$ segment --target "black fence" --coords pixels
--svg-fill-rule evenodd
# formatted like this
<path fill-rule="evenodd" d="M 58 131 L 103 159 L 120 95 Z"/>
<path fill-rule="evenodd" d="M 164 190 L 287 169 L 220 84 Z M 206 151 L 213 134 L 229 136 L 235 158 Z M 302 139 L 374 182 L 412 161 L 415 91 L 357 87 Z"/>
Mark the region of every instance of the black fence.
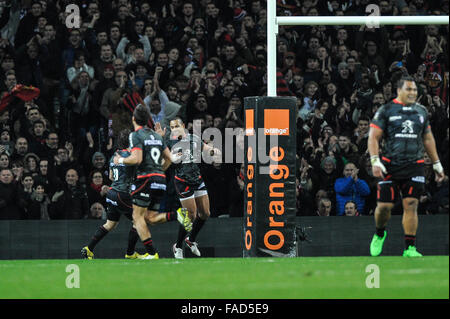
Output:
<path fill-rule="evenodd" d="M 87 244 L 99 225 L 104 222 L 96 220 L 69 220 L 65 221 L 0 221 L 0 259 L 73 259 L 80 258 L 80 249 Z M 298 255 L 307 257 L 312 256 L 368 256 L 370 243 L 374 230 L 374 217 L 360 217 L 309 217 L 297 218 L 297 225 L 304 227 L 312 227 L 306 231 L 311 242 L 298 242 Z M 210 218 L 197 238 L 203 257 L 243 257 L 243 218 Z M 437 215 L 435 216 L 420 216 L 417 237 L 417 249 L 425 255 L 449 255 L 449 224 L 448 215 Z M 123 258 L 126 252 L 128 234 L 131 224 L 128 220 L 123 219 L 115 230 L 106 236 L 95 249 L 95 258 Z M 172 222 L 154 226 L 150 228 L 155 245 L 161 258 L 173 258 L 172 247 L 177 238 L 178 222 Z M 387 228 L 388 235 L 382 255 L 402 255 L 404 242 L 400 216 L 392 216 Z M 143 252 L 143 245 L 139 242 L 136 250 Z M 189 251 L 185 251 L 185 257 L 192 257 Z"/>

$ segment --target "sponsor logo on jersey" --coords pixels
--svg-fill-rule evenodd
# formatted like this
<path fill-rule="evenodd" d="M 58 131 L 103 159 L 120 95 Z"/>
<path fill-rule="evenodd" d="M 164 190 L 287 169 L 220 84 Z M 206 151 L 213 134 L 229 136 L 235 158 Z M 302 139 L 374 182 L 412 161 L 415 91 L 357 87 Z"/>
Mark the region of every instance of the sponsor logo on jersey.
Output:
<path fill-rule="evenodd" d="M 150 196 L 149 194 L 144 193 L 140 193 L 140 196 L 147 198 L 151 197 Z"/>
<path fill-rule="evenodd" d="M 152 139 L 150 140 L 144 140 L 144 145 L 162 145 L 162 141 L 160 140 L 156 140 Z M 151 137 L 153 137 L 152 135 Z"/>
<path fill-rule="evenodd" d="M 402 119 L 402 117 L 400 116 L 390 116 L 389 119 L 390 122 Z"/>
<path fill-rule="evenodd" d="M 411 180 L 415 182 L 424 183 L 425 183 L 425 177 L 423 176 L 415 176 L 417 177 L 412 177 Z"/>
<path fill-rule="evenodd" d="M 157 183 L 153 182 L 152 184 L 151 182 L 150 188 L 153 189 L 157 189 L 166 190 L 166 184 Z"/>
<path fill-rule="evenodd" d="M 414 122 L 410 121 L 412 120 L 407 120 L 402 123 L 402 129 L 401 133 L 399 133 L 395 134 L 395 137 L 404 138 L 417 138 L 417 134 L 414 134 L 414 127 L 413 129 Z"/>
<path fill-rule="evenodd" d="M 118 206 L 117 202 L 112 200 L 108 198 L 106 198 L 106 202 L 109 203 L 110 203 L 115 206 Z"/>

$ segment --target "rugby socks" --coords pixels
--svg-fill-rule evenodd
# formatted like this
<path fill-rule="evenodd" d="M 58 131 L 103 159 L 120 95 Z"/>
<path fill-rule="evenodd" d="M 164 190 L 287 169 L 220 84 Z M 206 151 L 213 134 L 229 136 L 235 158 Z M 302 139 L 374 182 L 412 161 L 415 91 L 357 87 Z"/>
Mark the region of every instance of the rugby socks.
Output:
<path fill-rule="evenodd" d="M 415 246 L 416 236 L 414 235 L 406 235 L 406 233 L 404 237 L 405 243 L 405 247 L 407 250 L 409 246 Z"/>
<path fill-rule="evenodd" d="M 153 243 L 151 237 L 147 239 L 142 241 L 143 244 L 146 249 L 147 253 L 149 253 L 151 255 L 155 255 L 156 253 L 156 251 L 154 247 L 153 248 Z"/>
<path fill-rule="evenodd" d="M 179 227 L 177 240 L 176 245 L 177 248 L 182 248 L 183 246 L 183 242 L 187 234 L 187 233 L 185 229 L 181 224 Z"/>
<path fill-rule="evenodd" d="M 191 242 L 195 242 L 197 240 L 195 240 L 197 235 L 203 226 L 206 221 L 198 217 L 194 220 L 191 234 L 189 235 L 189 239 Z"/>
<path fill-rule="evenodd" d="M 135 247 L 137 242 L 139 238 L 139 236 L 135 228 L 132 227 L 129 232 L 128 240 L 127 255 L 132 255 L 135 251 Z"/>
<path fill-rule="evenodd" d="M 106 229 L 102 226 L 100 226 L 95 233 L 90 242 L 88 245 L 89 250 L 92 251 L 93 251 L 95 247 L 103 238 L 105 236 L 108 234 L 108 230 Z"/>
<path fill-rule="evenodd" d="M 381 238 L 384 237 L 385 227 L 381 228 L 376 228 L 376 235 Z"/>

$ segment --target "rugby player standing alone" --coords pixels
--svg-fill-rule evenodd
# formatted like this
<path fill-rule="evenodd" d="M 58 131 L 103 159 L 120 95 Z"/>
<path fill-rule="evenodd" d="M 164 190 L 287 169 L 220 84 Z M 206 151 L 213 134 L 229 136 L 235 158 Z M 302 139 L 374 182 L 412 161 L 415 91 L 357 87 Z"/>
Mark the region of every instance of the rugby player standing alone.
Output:
<path fill-rule="evenodd" d="M 408 76 L 400 79 L 397 84 L 397 98 L 381 107 L 375 115 L 370 126 L 368 142 L 368 148 L 371 158 L 373 176 L 384 179 L 377 184 L 377 204 L 375 215 L 376 232 L 373 237 L 370 247 L 370 255 L 375 256 L 380 255 L 387 235 L 385 228 L 390 218 L 392 209 L 397 197 L 401 194 L 403 209 L 402 225 L 404 231 L 405 249 L 402 256 L 409 257 L 423 256 L 416 249 L 416 233 L 418 226 L 418 219 L 417 210 L 419 199 L 425 188 L 424 159 L 424 151 L 428 154 L 432 161 L 437 183 L 442 181 L 445 175 L 437 153 L 436 146 L 429 122 L 427 109 L 416 102 L 417 96 L 417 87 L 413 78 Z M 381 150 L 380 143 L 383 138 L 383 145 Z"/>

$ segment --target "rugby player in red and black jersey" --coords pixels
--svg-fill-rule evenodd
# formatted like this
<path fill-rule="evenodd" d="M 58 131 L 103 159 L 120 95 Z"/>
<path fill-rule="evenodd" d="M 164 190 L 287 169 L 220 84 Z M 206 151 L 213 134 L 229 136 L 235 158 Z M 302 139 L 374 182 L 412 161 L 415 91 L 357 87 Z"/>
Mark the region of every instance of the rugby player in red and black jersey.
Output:
<path fill-rule="evenodd" d="M 105 224 L 99 226 L 88 245 L 82 248 L 81 253 L 83 258 L 90 259 L 94 258 L 94 249 L 99 242 L 111 231 L 117 227 L 121 214 L 130 220 L 133 220 L 132 215 L 133 210 L 132 205 L 132 198 L 130 194 L 130 187 L 134 180 L 135 170 L 135 166 L 128 166 L 121 164 L 115 165 L 114 161 L 114 154 L 110 161 L 109 177 L 112 182 L 111 186 L 106 196 L 107 208 L 107 219 Z M 188 230 L 192 229 L 192 224 L 187 215 L 187 211 L 180 208 L 175 212 L 156 213 L 152 211 L 147 211 L 145 218 L 147 224 L 151 225 L 174 221 L 176 220 Z M 148 256 L 148 253 L 141 255 L 134 250 L 139 237 L 133 224 L 130 230 L 128 238 L 128 244 L 127 251 L 125 255 L 125 259 L 143 259 Z M 125 129 L 119 132 L 116 143 L 117 147 L 116 153 L 122 157 L 127 157 L 131 155 L 128 147 L 131 130 Z"/>
<path fill-rule="evenodd" d="M 403 213 L 402 224 L 405 238 L 405 249 L 402 256 L 409 257 L 423 256 L 417 251 L 415 243 L 418 220 L 417 210 L 420 196 L 425 188 L 424 159 L 424 151 L 428 154 L 433 163 L 436 181 L 441 182 L 444 178 L 444 172 L 437 153 L 435 141 L 430 127 L 427 109 L 416 102 L 417 96 L 417 86 L 413 77 L 402 77 L 397 84 L 397 98 L 381 107 L 375 114 L 370 126 L 368 148 L 371 158 L 373 176 L 381 179 L 378 184 L 377 199 L 377 205 L 375 215 L 376 232 L 373 237 L 370 247 L 371 256 L 377 256 L 381 254 L 384 242 L 387 235 L 385 228 L 390 218 L 392 207 L 400 194 L 403 206 Z M 383 139 L 383 147 L 379 145 Z"/>
<path fill-rule="evenodd" d="M 169 122 L 171 133 L 167 134 L 161 130 L 158 132 L 166 136 L 167 142 L 174 157 L 177 157 L 176 163 L 173 164 L 175 169 L 174 183 L 181 205 L 188 210 L 189 217 L 193 222 L 192 231 L 188 234 L 185 229 L 180 226 L 177 241 L 173 246 L 174 257 L 178 259 L 184 258 L 183 253 L 183 243 L 187 245 L 194 255 L 201 256 L 196 238 L 206 221 L 210 215 L 210 207 L 209 198 L 206 186 L 202 178 L 198 164 L 201 160 L 203 154 L 207 154 L 211 159 L 216 160 L 221 156 L 221 151 L 203 142 L 200 137 L 188 133 L 181 118 L 177 117 Z"/>
<path fill-rule="evenodd" d="M 158 214 L 161 199 L 166 189 L 166 181 L 164 172 L 172 162 L 172 157 L 170 152 L 161 136 L 147 126 L 150 118 L 150 112 L 144 105 L 140 104 L 134 109 L 132 120 L 134 131 L 130 134 L 129 139 L 131 155 L 127 157 L 122 157 L 119 155 L 114 156 L 114 164 L 132 165 L 136 166 L 136 177 L 131 187 L 131 194 L 133 206 L 133 221 L 139 237 L 144 245 L 148 254 L 144 259 L 158 259 L 159 256 L 153 244 L 152 238 L 146 222 L 146 215 L 151 214 Z"/>

